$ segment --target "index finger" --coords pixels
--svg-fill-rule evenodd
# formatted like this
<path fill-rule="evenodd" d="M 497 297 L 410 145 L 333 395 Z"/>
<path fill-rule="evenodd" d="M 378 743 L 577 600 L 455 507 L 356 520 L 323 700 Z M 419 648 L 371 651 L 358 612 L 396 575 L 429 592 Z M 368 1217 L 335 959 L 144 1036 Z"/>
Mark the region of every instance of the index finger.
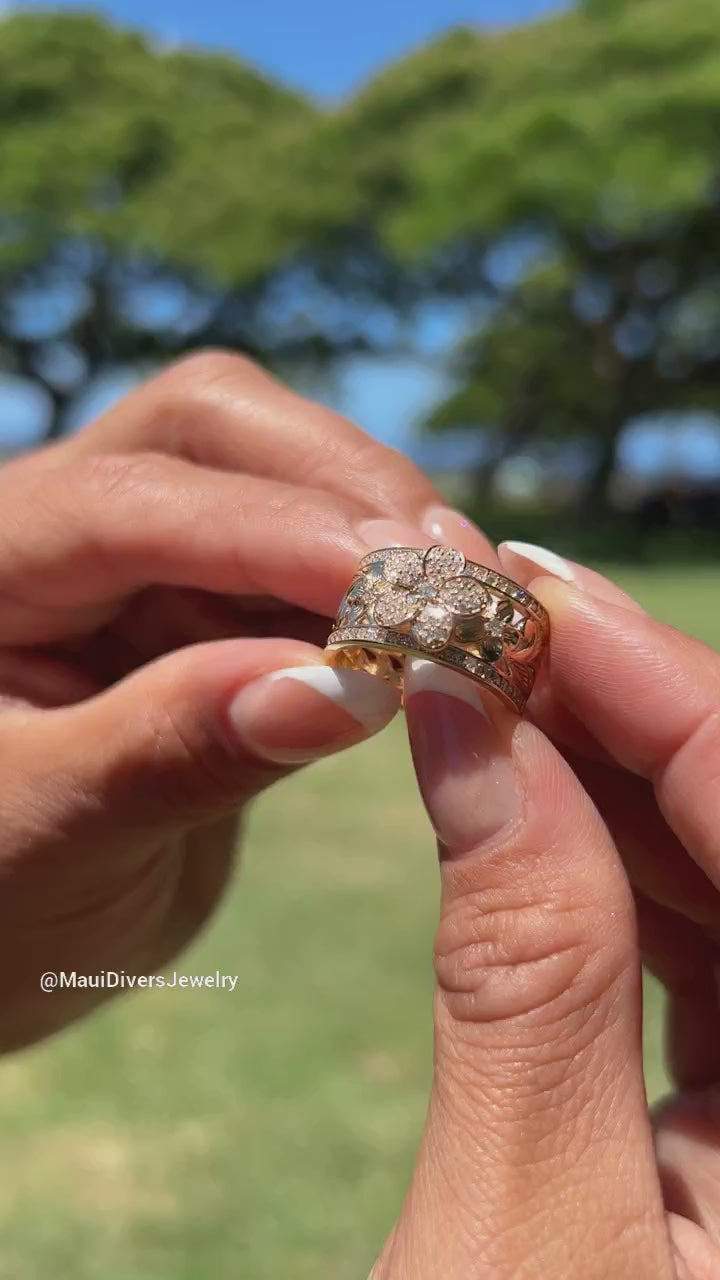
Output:
<path fill-rule="evenodd" d="M 341 415 L 292 391 L 251 360 L 229 352 L 208 350 L 176 363 L 135 391 L 90 426 L 58 447 L 74 457 L 87 453 L 157 450 L 182 456 L 206 465 L 319 489 L 348 498 L 370 512 L 414 519 L 439 500 L 437 491 L 417 466 L 399 452 L 381 444 Z"/>
<path fill-rule="evenodd" d="M 552 636 L 546 673 L 552 697 L 574 715 L 617 763 L 651 781 L 664 818 L 716 886 L 720 886 L 720 798 L 717 784 L 720 777 L 720 656 L 706 645 L 614 599 L 606 589 L 604 599 L 591 588 L 583 572 L 571 574 L 571 580 L 548 575 L 547 566 L 512 559 L 514 577 L 522 576 L 550 611 Z M 512 561 L 501 549 L 506 571 Z"/>
<path fill-rule="evenodd" d="M 38 644 L 82 633 L 106 619 L 104 610 L 149 585 L 174 586 L 236 596 L 271 596 L 311 613 L 331 618 L 362 554 L 370 548 L 363 540 L 364 513 L 326 493 L 195 466 L 183 460 L 147 453 L 90 457 L 50 470 L 20 463 L 3 474 L 0 528 L 0 632 L 4 644 Z"/>

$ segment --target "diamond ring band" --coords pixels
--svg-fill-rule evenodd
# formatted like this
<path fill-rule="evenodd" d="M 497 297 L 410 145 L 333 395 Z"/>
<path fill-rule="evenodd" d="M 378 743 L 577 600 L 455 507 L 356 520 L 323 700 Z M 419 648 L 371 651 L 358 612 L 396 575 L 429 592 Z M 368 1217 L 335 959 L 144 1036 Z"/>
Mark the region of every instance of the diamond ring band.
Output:
<path fill-rule="evenodd" d="M 364 556 L 345 595 L 327 643 L 328 660 L 332 665 L 360 668 L 402 686 L 404 659 L 409 654 L 449 665 L 488 688 L 518 713 L 522 713 L 533 686 L 538 663 L 550 632 L 547 612 L 531 593 L 504 575 L 468 560 L 460 550 L 438 544 L 427 549 L 396 547 L 379 549 Z"/>

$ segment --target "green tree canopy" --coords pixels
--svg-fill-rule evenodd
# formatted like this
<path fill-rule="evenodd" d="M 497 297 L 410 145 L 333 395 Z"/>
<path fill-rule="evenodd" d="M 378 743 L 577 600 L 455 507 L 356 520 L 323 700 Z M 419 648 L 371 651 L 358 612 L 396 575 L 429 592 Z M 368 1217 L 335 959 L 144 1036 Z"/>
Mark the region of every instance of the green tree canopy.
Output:
<path fill-rule="evenodd" d="M 313 184 L 304 180 L 297 167 L 315 110 L 302 96 L 278 86 L 231 57 L 153 47 L 148 40 L 90 15 L 13 14 L 0 20 L 0 371 L 30 379 L 45 389 L 52 403 L 51 432 L 62 431 L 68 408 L 97 373 L 107 367 L 155 361 L 197 345 L 219 343 L 247 349 L 269 359 L 276 352 L 307 354 L 327 344 L 327 301 L 312 265 L 314 248 L 329 252 L 328 220 Z M 329 345 L 341 346 L 356 336 L 348 325 Z"/>
<path fill-rule="evenodd" d="M 716 0 L 596 0 L 529 26 L 493 35 L 461 30 L 390 69 L 347 107 L 343 121 L 315 122 L 315 133 L 346 129 L 345 154 L 360 179 L 358 197 L 374 202 L 370 216 L 388 248 L 415 273 L 425 271 L 426 288 L 485 293 L 493 302 L 481 329 L 457 354 L 458 389 L 429 419 L 435 428 L 471 425 L 493 429 L 503 451 L 536 438 L 592 438 L 596 448 L 589 490 L 600 501 L 614 465 L 619 434 L 630 419 L 649 412 L 720 407 L 720 30 Z M 497 249 L 514 245 L 514 271 L 497 272 Z"/>
<path fill-rule="evenodd" d="M 537 440 L 565 438 L 594 442 L 596 462 L 590 488 L 601 499 L 625 423 L 643 413 L 717 407 L 720 399 L 720 169 L 720 32 L 714 0 L 589 0 L 568 11 L 508 32 L 456 31 L 396 63 L 339 108 L 322 110 L 230 58 L 161 49 L 90 16 L 13 15 L 0 24 L 0 359 L 7 368 L 41 380 L 55 401 L 57 430 L 70 394 L 72 354 L 80 383 L 107 362 L 153 360 L 200 343 L 221 342 L 262 355 L 343 352 L 367 339 L 367 311 L 377 304 L 403 310 L 441 294 L 485 302 L 483 323 L 454 356 L 457 390 L 431 417 L 433 427 L 470 426 L 490 433 L 502 451 Z M 38 296 L 59 314 L 65 288 L 65 313 L 38 333 Z"/>

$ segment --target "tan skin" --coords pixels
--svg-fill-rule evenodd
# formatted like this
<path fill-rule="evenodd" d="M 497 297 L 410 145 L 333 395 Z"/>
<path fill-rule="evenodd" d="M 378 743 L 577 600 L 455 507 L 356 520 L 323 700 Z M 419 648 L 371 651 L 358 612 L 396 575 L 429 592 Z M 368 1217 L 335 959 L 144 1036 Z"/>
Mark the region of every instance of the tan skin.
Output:
<path fill-rule="evenodd" d="M 432 1102 L 411 1190 L 375 1271 L 376 1280 L 601 1277 L 707 1280 L 720 1276 L 720 1138 L 714 1094 L 720 1079 L 716 966 L 720 923 L 718 814 L 720 657 L 647 617 L 591 575 L 578 588 L 528 573 L 554 620 L 551 659 L 533 705 L 534 728 L 490 707 L 487 720 L 455 696 L 409 689 L 408 722 L 422 795 L 440 836 L 443 906 L 437 943 L 436 1064 Z M 222 891 L 232 863 L 237 812 L 287 771 L 228 736 L 225 711 L 232 696 L 265 672 L 318 661 L 327 626 L 359 555 L 393 523 L 400 541 L 452 541 L 477 560 L 496 562 L 484 536 L 440 507 L 437 492 L 409 462 L 329 411 L 303 400 L 239 357 L 209 352 L 170 369 L 76 437 L 0 471 L 0 871 L 0 1021 L 5 1051 L 40 1039 L 84 1012 L 103 993 L 40 995 L 38 975 L 52 969 L 151 971 L 174 957 L 205 922 Z M 640 951 L 672 991 L 670 1056 L 683 1095 L 660 1114 L 656 1155 L 642 1087 L 638 979 Z M 329 734 L 320 710 L 302 716 L 319 754 L 357 740 L 362 731 Z M 272 732 L 282 733 L 282 703 Z"/>

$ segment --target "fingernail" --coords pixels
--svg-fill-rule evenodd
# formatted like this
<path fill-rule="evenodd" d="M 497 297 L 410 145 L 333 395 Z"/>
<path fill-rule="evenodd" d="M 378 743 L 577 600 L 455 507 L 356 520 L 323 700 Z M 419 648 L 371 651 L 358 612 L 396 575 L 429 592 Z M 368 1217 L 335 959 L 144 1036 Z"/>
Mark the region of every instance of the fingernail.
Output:
<path fill-rule="evenodd" d="M 229 709 L 229 723 L 247 751 L 263 759 L 280 764 L 298 764 L 322 757 L 376 733 L 392 719 L 399 707 L 398 693 L 387 683 L 360 671 L 335 669 L 319 664 L 278 670 L 249 684 L 235 697 Z"/>
<path fill-rule="evenodd" d="M 426 509 L 421 520 L 421 527 L 434 543 L 440 543 L 455 547 L 474 560 L 478 560 L 493 567 L 497 564 L 495 549 L 490 541 L 475 524 L 459 511 L 439 504 Z"/>
<path fill-rule="evenodd" d="M 512 759 L 512 736 L 518 720 L 500 707 L 487 710 L 478 687 L 466 677 L 428 660 L 412 659 L 405 662 L 405 704 L 413 759 L 420 789 L 432 823 L 448 857 L 458 856 L 490 839 L 521 815 L 523 797 Z"/>
<path fill-rule="evenodd" d="M 549 575 L 587 592 L 595 597 L 640 613 L 646 613 L 642 606 L 616 584 L 590 568 L 564 558 L 550 550 L 537 545 L 516 541 L 505 541 L 498 546 L 498 557 L 505 572 L 526 587 L 538 576 Z"/>
<path fill-rule="evenodd" d="M 423 533 L 418 526 L 385 519 L 374 519 L 361 522 L 356 529 L 359 535 L 370 550 L 376 550 L 384 547 L 395 546 L 412 547 L 432 545 L 432 540 Z"/>
<path fill-rule="evenodd" d="M 508 572 L 512 569 L 516 573 L 531 574 L 536 577 L 538 572 L 547 573 L 567 582 L 575 582 L 575 575 L 570 563 L 552 551 L 537 545 L 521 542 L 506 541 L 501 543 L 498 549 L 499 558 Z"/>

